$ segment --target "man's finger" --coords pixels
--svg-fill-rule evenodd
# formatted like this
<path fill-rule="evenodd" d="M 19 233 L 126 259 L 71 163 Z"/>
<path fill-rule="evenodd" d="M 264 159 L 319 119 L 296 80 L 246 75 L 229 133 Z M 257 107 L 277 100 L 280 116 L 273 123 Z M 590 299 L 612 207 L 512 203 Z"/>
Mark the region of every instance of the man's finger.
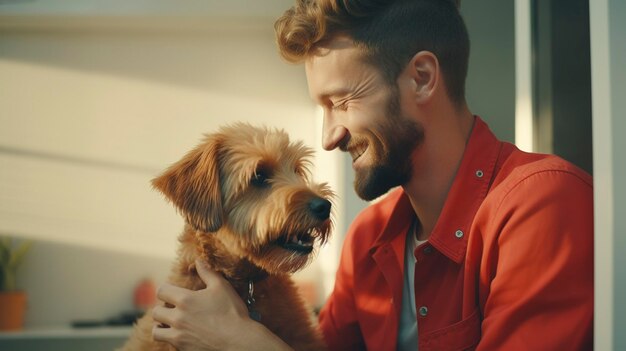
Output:
<path fill-rule="evenodd" d="M 174 316 L 176 312 L 173 308 L 169 308 L 162 306 L 155 306 L 152 310 L 152 318 L 157 322 L 161 324 L 165 324 L 171 326 L 175 324 L 174 320 L 175 318 Z"/>
<path fill-rule="evenodd" d="M 178 348 L 179 345 L 177 345 L 179 332 L 175 329 L 169 328 L 163 328 L 155 325 L 152 329 L 152 336 L 155 341 L 160 341 L 169 343 Z"/>
<path fill-rule="evenodd" d="M 163 283 L 157 290 L 157 297 L 161 300 L 165 302 L 175 306 L 179 306 L 183 298 L 188 294 L 188 290 L 166 283 Z"/>

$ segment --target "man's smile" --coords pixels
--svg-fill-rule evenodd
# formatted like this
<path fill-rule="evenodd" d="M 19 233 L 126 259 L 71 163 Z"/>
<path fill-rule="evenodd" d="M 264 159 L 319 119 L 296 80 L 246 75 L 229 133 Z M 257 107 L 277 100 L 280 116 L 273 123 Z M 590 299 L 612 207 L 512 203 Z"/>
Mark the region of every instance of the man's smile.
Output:
<path fill-rule="evenodd" d="M 349 147 L 348 150 L 352 158 L 353 164 L 365 153 L 368 148 L 368 144 L 366 143 L 359 143 L 359 144 Z"/>

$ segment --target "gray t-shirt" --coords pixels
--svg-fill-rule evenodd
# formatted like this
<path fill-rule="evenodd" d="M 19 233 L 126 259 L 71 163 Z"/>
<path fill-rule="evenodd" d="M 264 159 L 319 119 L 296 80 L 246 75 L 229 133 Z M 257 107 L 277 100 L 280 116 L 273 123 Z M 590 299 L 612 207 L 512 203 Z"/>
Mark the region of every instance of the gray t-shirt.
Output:
<path fill-rule="evenodd" d="M 404 283 L 398 335 L 397 350 L 402 351 L 413 351 L 418 350 L 416 307 L 415 301 L 414 278 L 416 259 L 414 255 L 414 250 L 427 241 L 418 241 L 412 230 L 409 230 L 407 235 L 406 244 L 404 266 Z"/>

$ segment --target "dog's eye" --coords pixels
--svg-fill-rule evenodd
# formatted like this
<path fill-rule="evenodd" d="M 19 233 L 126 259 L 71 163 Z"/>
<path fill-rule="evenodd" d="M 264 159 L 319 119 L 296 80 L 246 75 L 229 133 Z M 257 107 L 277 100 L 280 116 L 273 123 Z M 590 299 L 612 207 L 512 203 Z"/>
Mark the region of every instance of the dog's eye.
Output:
<path fill-rule="evenodd" d="M 267 172 L 264 170 L 257 170 L 253 176 L 251 180 L 251 184 L 254 186 L 259 187 L 264 187 L 268 185 L 269 176 Z"/>

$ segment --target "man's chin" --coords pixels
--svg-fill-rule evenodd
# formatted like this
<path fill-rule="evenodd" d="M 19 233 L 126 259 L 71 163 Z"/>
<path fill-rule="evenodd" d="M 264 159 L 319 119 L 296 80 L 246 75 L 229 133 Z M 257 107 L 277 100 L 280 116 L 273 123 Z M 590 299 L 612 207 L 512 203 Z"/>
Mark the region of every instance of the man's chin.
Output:
<path fill-rule="evenodd" d="M 362 199 L 366 201 L 371 201 L 387 193 L 391 189 L 404 183 L 401 180 L 402 176 L 396 172 L 386 168 L 376 168 L 378 169 L 371 170 L 365 175 L 361 175 L 357 174 L 354 183 L 354 188 L 357 195 Z"/>
<path fill-rule="evenodd" d="M 365 201 L 372 201 L 385 194 L 389 189 L 383 190 L 379 189 L 373 190 L 370 188 L 360 188 L 356 186 L 355 187 L 355 191 L 356 193 L 359 197 L 360 198 Z"/>

